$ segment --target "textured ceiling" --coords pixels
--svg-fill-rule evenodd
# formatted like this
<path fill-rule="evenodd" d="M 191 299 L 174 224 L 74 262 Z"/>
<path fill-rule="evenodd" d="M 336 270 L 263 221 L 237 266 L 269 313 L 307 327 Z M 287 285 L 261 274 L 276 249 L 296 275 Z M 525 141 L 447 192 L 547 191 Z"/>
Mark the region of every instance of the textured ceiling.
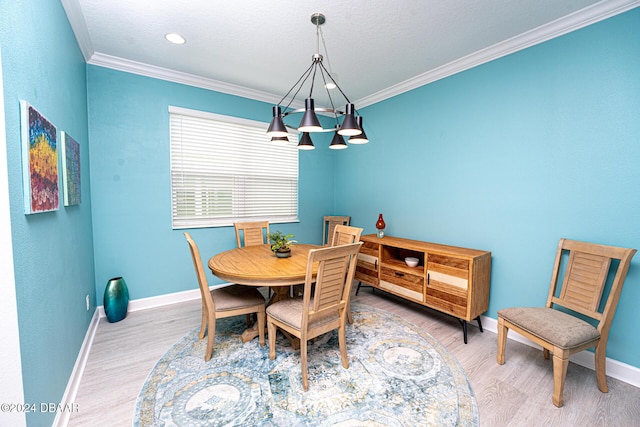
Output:
<path fill-rule="evenodd" d="M 310 64 L 312 55 L 317 52 L 315 27 L 310 20 L 312 13 L 321 12 L 327 17 L 322 27 L 326 48 L 320 47 L 320 53 L 326 54 L 324 64 L 338 75 L 338 84 L 352 101 L 369 104 L 573 30 L 640 5 L 640 0 L 546 0 L 524 1 L 502 0 L 305 0 L 254 1 L 180 0 L 61 0 L 88 63 L 154 76 L 272 102 L 276 101 L 291 87 Z M 167 32 L 178 32 L 186 38 L 187 43 L 180 46 L 170 44 L 163 38 Z"/>

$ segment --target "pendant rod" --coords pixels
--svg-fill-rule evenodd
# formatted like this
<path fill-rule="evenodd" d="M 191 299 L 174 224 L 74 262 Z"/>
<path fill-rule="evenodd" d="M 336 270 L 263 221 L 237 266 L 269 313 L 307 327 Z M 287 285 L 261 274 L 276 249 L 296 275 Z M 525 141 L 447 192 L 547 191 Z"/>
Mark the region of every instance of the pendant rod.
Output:
<path fill-rule="evenodd" d="M 309 96 L 307 97 L 312 98 L 313 91 L 315 79 L 317 68 L 317 63 L 315 59 L 312 65 L 313 69 L 313 75 L 310 88 L 309 95 Z"/>
<path fill-rule="evenodd" d="M 305 70 L 298 80 L 289 90 L 276 105 L 280 105 L 298 85 L 301 82 L 300 86 L 296 92 L 296 95 L 304 84 L 304 83 L 307 79 L 308 78 L 311 71 L 315 64 L 313 63 L 312 63 L 307 70 Z M 289 103 L 285 108 L 289 107 L 293 101 L 295 97 L 295 95 L 294 95 Z"/>
<path fill-rule="evenodd" d="M 343 91 L 337 83 L 338 82 L 333 81 L 340 92 L 347 102 L 347 103 L 351 103 L 351 102 Z M 322 63 L 320 63 L 320 67 L 326 72 L 330 75 L 330 74 L 327 70 Z"/>

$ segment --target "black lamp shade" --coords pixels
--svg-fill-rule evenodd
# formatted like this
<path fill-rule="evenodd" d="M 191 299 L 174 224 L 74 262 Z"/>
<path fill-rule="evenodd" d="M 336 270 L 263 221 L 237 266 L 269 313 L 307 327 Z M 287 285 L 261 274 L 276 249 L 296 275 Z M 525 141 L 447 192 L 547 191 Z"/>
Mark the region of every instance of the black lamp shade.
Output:
<path fill-rule="evenodd" d="M 339 131 L 335 133 L 331 143 L 330 144 L 329 148 L 332 149 L 343 149 L 347 148 L 347 145 L 343 137 L 339 133 Z"/>
<path fill-rule="evenodd" d="M 271 141 L 274 145 L 286 145 L 289 143 L 289 139 L 286 137 L 273 137 L 272 136 Z"/>
<path fill-rule="evenodd" d="M 281 114 L 281 110 L 279 106 L 273 106 L 273 117 L 271 122 L 267 131 L 267 135 L 274 137 L 288 137 L 288 132 L 283 122 Z"/>
<path fill-rule="evenodd" d="M 303 150 L 311 150 L 315 149 L 315 147 L 311 139 L 309 134 L 306 132 L 304 132 L 298 144 L 298 149 Z"/>
<path fill-rule="evenodd" d="M 349 143 L 352 144 L 364 144 L 369 142 L 369 141 L 363 128 L 362 123 L 362 116 L 358 116 L 356 119 L 358 125 L 362 132 L 361 134 L 352 136 L 349 139 Z"/>
<path fill-rule="evenodd" d="M 338 133 L 343 136 L 351 136 L 358 135 L 363 132 L 359 127 L 357 123 L 356 119 L 354 115 L 354 104 L 348 103 L 346 106 L 345 116 L 342 124 Z"/>
<path fill-rule="evenodd" d="M 319 121 L 315 112 L 314 105 L 314 100 L 311 98 L 307 98 L 305 101 L 305 112 L 298 128 L 299 132 L 318 132 L 322 131 L 322 127 Z"/>

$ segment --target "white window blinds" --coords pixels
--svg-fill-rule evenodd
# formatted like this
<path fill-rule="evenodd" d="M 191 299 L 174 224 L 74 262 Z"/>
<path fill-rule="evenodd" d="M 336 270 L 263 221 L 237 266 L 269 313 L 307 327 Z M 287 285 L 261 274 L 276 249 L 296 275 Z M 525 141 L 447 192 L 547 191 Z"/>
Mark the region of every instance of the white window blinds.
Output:
<path fill-rule="evenodd" d="M 272 223 L 298 221 L 298 151 L 296 147 L 297 136 L 294 132 L 289 136 L 290 143 L 284 146 L 272 144 L 266 133 L 267 124 L 265 123 L 174 107 L 169 107 L 170 120 L 172 223 L 173 229 L 186 228 L 224 226 L 243 220 L 268 220 Z"/>

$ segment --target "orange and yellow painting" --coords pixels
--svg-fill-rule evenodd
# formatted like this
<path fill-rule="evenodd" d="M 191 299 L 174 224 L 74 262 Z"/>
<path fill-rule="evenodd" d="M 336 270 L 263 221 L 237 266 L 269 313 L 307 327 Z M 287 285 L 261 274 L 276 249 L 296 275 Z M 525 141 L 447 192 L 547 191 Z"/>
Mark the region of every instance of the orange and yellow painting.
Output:
<path fill-rule="evenodd" d="M 58 153 L 56 127 L 26 102 L 22 101 L 23 157 L 23 175 L 25 207 L 25 213 L 29 214 L 57 210 L 59 206 Z"/>

